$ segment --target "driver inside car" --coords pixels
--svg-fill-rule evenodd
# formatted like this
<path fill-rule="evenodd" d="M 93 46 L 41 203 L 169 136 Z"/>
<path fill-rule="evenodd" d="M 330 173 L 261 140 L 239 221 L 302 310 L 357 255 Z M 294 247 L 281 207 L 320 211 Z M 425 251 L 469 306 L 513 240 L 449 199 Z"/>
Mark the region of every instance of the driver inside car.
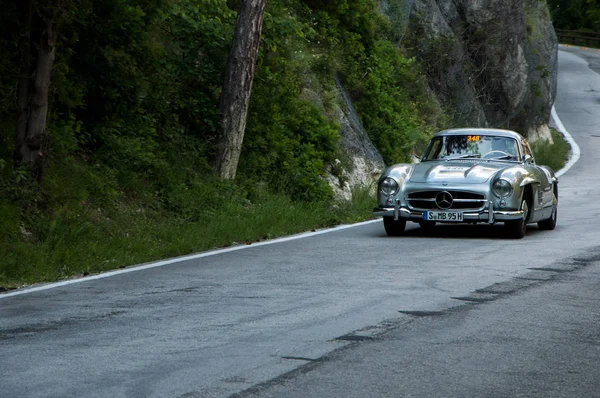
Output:
<path fill-rule="evenodd" d="M 503 152 L 516 158 L 517 150 L 517 144 L 515 140 L 509 138 L 505 138 L 495 137 L 492 142 L 491 146 L 493 151 L 498 151 Z"/>

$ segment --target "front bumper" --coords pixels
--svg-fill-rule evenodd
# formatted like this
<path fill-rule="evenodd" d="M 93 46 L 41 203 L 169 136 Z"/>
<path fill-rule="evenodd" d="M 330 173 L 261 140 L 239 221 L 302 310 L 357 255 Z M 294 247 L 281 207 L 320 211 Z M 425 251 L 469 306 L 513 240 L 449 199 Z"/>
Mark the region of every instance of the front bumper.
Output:
<path fill-rule="evenodd" d="M 464 211 L 463 216 L 463 223 L 467 222 L 485 222 L 492 224 L 498 221 L 502 222 L 512 220 L 523 219 L 523 211 L 519 210 L 515 211 L 495 210 L 493 206 L 493 202 L 489 202 L 487 208 L 477 211 Z M 417 222 L 424 220 L 423 215 L 424 211 L 412 210 L 398 205 L 394 207 L 378 207 L 373 210 L 373 214 L 376 216 L 387 216 L 394 217 L 394 219 L 400 219 L 409 220 Z"/>

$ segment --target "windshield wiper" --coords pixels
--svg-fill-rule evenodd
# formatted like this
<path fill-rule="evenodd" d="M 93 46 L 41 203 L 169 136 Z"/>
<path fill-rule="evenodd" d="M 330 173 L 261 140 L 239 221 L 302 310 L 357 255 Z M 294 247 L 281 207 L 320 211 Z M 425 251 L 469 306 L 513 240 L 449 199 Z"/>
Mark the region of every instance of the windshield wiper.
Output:
<path fill-rule="evenodd" d="M 469 154 L 463 154 L 465 155 L 460 155 L 452 157 L 446 158 L 443 159 L 447 161 L 459 159 L 474 158 L 479 158 L 480 156 L 481 155 Z"/>
<path fill-rule="evenodd" d="M 505 155 L 496 157 L 488 158 L 488 160 L 516 160 L 516 157 L 512 155 Z"/>

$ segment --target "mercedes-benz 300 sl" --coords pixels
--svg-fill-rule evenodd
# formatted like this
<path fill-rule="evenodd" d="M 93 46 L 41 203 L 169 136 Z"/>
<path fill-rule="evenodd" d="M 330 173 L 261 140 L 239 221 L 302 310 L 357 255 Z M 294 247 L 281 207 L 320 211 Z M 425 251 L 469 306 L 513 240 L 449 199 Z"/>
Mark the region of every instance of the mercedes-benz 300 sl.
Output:
<path fill-rule="evenodd" d="M 375 215 L 382 216 L 385 230 L 389 236 L 403 235 L 407 221 L 419 223 L 422 228 L 432 228 L 438 223 L 503 223 L 507 234 L 513 238 L 521 238 L 525 235 L 528 224 L 537 223 L 540 229 L 552 230 L 556 227 L 558 204 L 558 179 L 551 168 L 537 165 L 529 145 L 523 136 L 513 131 L 496 129 L 468 128 L 447 130 L 434 134 L 419 162 L 414 164 L 397 164 L 387 168 L 378 180 L 378 205 L 374 210 Z"/>

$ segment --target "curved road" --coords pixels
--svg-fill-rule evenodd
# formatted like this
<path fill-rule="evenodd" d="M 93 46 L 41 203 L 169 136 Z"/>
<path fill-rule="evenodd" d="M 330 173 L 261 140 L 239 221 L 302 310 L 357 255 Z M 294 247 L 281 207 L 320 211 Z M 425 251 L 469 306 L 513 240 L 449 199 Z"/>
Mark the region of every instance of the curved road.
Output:
<path fill-rule="evenodd" d="M 590 395 L 586 383 L 600 358 L 600 335 L 587 325 L 597 326 L 600 278 L 600 233 L 597 226 L 600 213 L 598 175 L 600 168 L 600 75 L 587 65 L 600 59 L 595 53 L 563 48 L 559 55 L 560 79 L 556 109 L 564 124 L 581 147 L 581 160 L 561 178 L 559 223 L 555 231 L 540 231 L 533 225 L 524 240 L 504 240 L 501 226 L 441 226 L 428 234 L 411 225 L 405 238 L 387 238 L 379 222 L 263 245 L 255 245 L 178 260 L 170 264 L 29 291 L 0 295 L 0 390 L 3 397 L 221 397 L 238 393 L 242 396 L 405 396 L 550 395 L 564 388 L 561 380 L 577 385 L 564 396 Z M 570 353 L 571 366 L 547 383 L 539 372 L 528 378 L 515 363 L 546 367 L 550 374 L 556 365 L 550 359 Z M 566 352 L 549 351 L 545 345 L 522 362 L 518 355 L 531 345 L 530 335 L 550 338 L 551 346 Z M 586 336 L 579 351 L 558 343 L 569 333 Z M 520 390 L 518 380 L 538 381 L 549 389 Z M 510 322 L 525 335 L 502 335 L 497 331 Z M 473 338 L 473 330 L 499 334 L 494 342 Z M 471 347 L 491 346 L 482 357 L 478 351 L 466 351 L 459 341 Z M 477 372 L 468 382 L 456 375 Z M 505 368 L 484 366 L 492 360 Z M 462 354 L 473 360 L 461 366 Z M 522 346 L 507 347 L 516 339 Z M 553 298 L 564 297 L 563 307 Z"/>

